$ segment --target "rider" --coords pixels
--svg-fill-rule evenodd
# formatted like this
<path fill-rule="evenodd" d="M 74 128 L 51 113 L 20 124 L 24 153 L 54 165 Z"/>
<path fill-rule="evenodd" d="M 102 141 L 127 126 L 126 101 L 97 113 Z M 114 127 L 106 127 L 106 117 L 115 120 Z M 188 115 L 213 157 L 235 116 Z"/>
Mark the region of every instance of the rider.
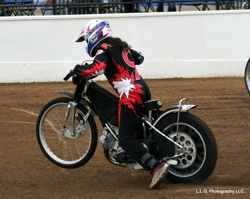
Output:
<path fill-rule="evenodd" d="M 84 76 L 96 76 L 102 74 L 104 74 L 112 86 L 119 95 L 119 105 L 118 109 L 119 125 L 119 144 L 126 152 L 130 156 L 136 161 L 142 165 L 146 170 L 150 170 L 150 174 L 152 175 L 152 181 L 150 185 L 150 189 L 157 187 L 166 176 L 169 166 L 168 164 L 159 162 L 154 158 L 134 135 L 136 127 L 136 123 L 137 113 L 143 105 L 143 102 L 150 99 L 151 95 L 147 85 L 137 71 L 135 64 L 139 65 L 143 62 L 144 58 L 141 53 L 131 49 L 127 43 L 119 38 L 112 37 L 112 31 L 108 22 L 104 20 L 93 19 L 86 24 L 80 34 L 76 42 L 81 42 L 85 40 L 87 44 L 86 50 L 90 57 L 94 57 L 93 63 L 88 65 L 76 65 L 73 71 L 79 75 Z"/>

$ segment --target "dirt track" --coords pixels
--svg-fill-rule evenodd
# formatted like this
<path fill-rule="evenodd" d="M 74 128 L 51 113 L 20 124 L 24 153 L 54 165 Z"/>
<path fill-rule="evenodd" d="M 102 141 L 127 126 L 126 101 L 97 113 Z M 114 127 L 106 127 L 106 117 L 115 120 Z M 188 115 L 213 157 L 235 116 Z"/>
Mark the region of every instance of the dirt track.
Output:
<path fill-rule="evenodd" d="M 219 155 L 216 167 L 212 175 L 204 182 L 197 184 L 173 184 L 167 181 L 160 185 L 158 189 L 149 191 L 148 186 L 151 179 L 148 173 L 144 171 L 136 171 L 111 165 L 104 157 L 100 143 L 99 142 L 95 155 L 85 166 L 75 170 L 67 170 L 59 168 L 48 161 L 39 149 L 35 134 L 36 119 L 42 107 L 50 100 L 61 95 L 55 94 L 56 90 L 73 90 L 74 86 L 70 83 L 40 83 L 18 84 L 0 84 L 0 198 L 85 198 L 186 198 L 249 198 L 250 194 L 249 144 L 250 120 L 250 96 L 246 91 L 243 78 L 214 78 L 210 79 L 181 79 L 147 80 L 152 93 L 153 98 L 162 98 L 164 108 L 177 104 L 180 98 L 187 97 L 190 103 L 199 105 L 191 112 L 198 116 L 208 124 L 214 133 L 217 141 Z M 99 83 L 110 90 L 110 86 L 105 82 Z M 98 120 L 98 131 L 101 136 L 102 128 Z M 234 193 L 222 193 L 222 191 L 234 191 Z"/>

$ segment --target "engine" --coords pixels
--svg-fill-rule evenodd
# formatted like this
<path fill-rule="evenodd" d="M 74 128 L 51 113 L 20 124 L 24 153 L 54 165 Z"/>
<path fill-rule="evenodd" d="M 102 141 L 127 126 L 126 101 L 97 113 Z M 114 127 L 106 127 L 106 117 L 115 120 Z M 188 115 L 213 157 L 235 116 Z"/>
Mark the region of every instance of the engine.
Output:
<path fill-rule="evenodd" d="M 126 159 L 127 154 L 126 153 L 119 145 L 118 141 L 108 130 L 104 130 L 103 133 L 104 134 L 100 137 L 100 141 L 102 144 L 105 155 L 106 154 L 108 153 L 111 159 L 115 159 L 118 163 L 127 163 L 127 157 Z"/>
<path fill-rule="evenodd" d="M 118 141 L 107 128 L 103 131 L 103 135 L 100 138 L 100 142 L 101 142 L 103 147 L 104 153 L 107 159 L 112 163 L 116 165 L 119 165 L 127 167 L 131 169 L 143 169 L 141 165 L 133 160 L 119 145 L 119 143 Z M 148 148 L 146 144 L 142 142 L 142 144 L 148 151 Z M 118 132 L 117 126 L 116 129 L 112 128 L 113 132 Z"/>

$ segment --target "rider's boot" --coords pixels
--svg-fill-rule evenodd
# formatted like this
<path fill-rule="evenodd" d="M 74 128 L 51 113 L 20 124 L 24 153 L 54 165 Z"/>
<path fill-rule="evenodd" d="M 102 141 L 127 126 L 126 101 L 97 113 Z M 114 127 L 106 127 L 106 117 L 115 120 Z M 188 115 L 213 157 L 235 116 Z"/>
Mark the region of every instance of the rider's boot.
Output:
<path fill-rule="evenodd" d="M 152 177 L 152 181 L 149 187 L 151 189 L 153 189 L 157 187 L 162 181 L 165 177 L 167 173 L 169 168 L 169 164 L 165 163 L 163 163 L 159 162 L 152 157 L 149 153 L 147 153 L 142 157 L 141 162 L 143 163 L 144 167 L 150 170 L 150 173 Z"/>
<path fill-rule="evenodd" d="M 152 177 L 152 179 L 151 183 L 149 187 L 151 189 L 153 189 L 159 186 L 159 185 L 165 178 L 167 173 L 170 166 L 170 165 L 166 163 L 162 163 L 158 162 L 154 164 L 150 170 L 150 173 Z"/>

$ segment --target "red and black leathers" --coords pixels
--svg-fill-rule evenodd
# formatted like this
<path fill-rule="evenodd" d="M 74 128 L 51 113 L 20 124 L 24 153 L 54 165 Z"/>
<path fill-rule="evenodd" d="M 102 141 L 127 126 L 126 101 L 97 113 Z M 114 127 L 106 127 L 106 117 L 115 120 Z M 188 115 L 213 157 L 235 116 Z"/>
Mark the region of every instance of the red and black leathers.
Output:
<path fill-rule="evenodd" d="M 134 63 L 139 64 L 143 61 L 143 57 L 137 52 L 131 49 L 124 49 L 122 50 L 112 46 L 107 43 L 102 43 L 97 46 L 96 51 L 96 55 L 94 59 L 92 64 L 88 65 L 78 65 L 74 68 L 74 72 L 78 73 L 79 75 L 86 76 L 96 76 L 102 74 L 104 74 L 112 86 L 119 95 L 120 100 L 119 101 L 118 113 L 119 119 L 119 144 L 127 153 L 129 155 L 138 162 L 140 163 L 142 158 L 147 152 L 147 151 L 136 137 L 134 136 L 136 127 L 136 119 L 137 113 L 142 106 L 143 102 L 150 99 L 151 95 L 148 87 L 145 82 L 139 74 Z"/>

